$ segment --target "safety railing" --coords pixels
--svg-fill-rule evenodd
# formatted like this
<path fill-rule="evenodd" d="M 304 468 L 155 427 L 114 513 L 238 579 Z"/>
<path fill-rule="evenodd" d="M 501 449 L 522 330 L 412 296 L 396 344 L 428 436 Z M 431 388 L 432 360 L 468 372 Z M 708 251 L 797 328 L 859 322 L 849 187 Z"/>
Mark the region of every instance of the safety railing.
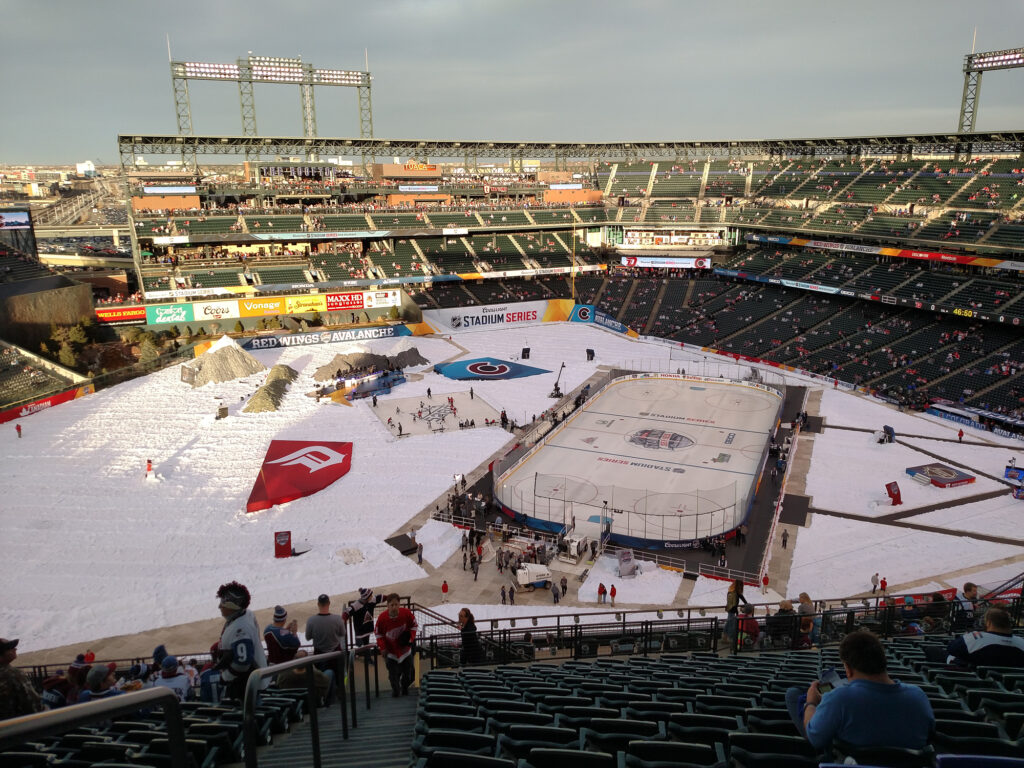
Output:
<path fill-rule="evenodd" d="M 244 761 L 247 768 L 258 768 L 258 726 L 256 714 L 263 679 L 288 670 L 301 668 L 309 670 L 314 666 L 329 663 L 334 664 L 335 681 L 340 713 L 343 739 L 347 739 L 349 735 L 348 713 L 350 704 L 346 697 L 346 688 L 350 690 L 354 726 L 355 694 L 354 681 L 348 674 L 354 667 L 355 649 L 351 651 L 342 650 L 300 658 L 263 668 L 253 669 L 248 678 L 243 699 L 243 727 Z M 307 676 L 307 710 L 309 715 L 313 768 L 322 768 L 319 721 L 317 709 L 318 699 L 314 674 L 310 670 Z"/>
<path fill-rule="evenodd" d="M 45 712 L 4 720 L 0 724 L 0 752 L 14 748 L 41 737 L 61 734 L 81 725 L 107 720 L 120 715 L 133 714 L 140 710 L 160 707 L 163 712 L 167 735 L 171 768 L 186 768 L 188 761 L 185 739 L 185 732 L 177 694 L 168 688 L 158 687 Z"/>

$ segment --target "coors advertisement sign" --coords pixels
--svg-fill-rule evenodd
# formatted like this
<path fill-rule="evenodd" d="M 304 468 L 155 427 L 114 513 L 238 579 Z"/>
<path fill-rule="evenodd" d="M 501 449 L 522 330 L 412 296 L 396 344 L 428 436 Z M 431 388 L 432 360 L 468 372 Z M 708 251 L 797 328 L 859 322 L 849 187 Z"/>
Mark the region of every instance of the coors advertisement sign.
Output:
<path fill-rule="evenodd" d="M 273 440 L 268 448 L 264 461 L 247 503 L 246 511 L 252 513 L 316 493 L 347 474 L 351 466 L 352 442 L 340 442 Z"/>

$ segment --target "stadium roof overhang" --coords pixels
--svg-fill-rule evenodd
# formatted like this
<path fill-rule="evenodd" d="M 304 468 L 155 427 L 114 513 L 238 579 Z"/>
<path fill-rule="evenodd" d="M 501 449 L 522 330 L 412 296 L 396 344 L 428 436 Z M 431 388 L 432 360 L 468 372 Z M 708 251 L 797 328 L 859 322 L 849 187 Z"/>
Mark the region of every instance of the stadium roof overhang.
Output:
<path fill-rule="evenodd" d="M 136 157 L 148 155 L 244 155 L 250 159 L 264 155 L 327 156 L 331 155 L 391 157 L 397 155 L 419 158 L 452 159 L 526 158 L 559 160 L 572 159 L 594 160 L 651 159 L 763 156 L 813 156 L 879 154 L 900 155 L 1019 154 L 1024 152 L 1024 130 L 995 132 L 949 133 L 730 141 L 573 142 L 440 140 L 357 138 L 296 137 L 122 134 L 118 138 L 119 152 L 123 166 L 132 167 Z"/>

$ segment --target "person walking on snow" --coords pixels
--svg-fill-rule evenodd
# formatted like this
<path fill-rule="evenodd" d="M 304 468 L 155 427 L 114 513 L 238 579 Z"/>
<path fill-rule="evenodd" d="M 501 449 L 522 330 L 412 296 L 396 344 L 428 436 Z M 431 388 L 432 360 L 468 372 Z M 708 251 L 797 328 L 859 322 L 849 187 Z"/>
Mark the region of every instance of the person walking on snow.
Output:
<path fill-rule="evenodd" d="M 551 586 L 551 590 L 553 598 L 553 603 L 558 604 L 560 600 L 560 590 L 558 584 L 553 582 Z"/>
<path fill-rule="evenodd" d="M 448 601 L 449 587 L 446 580 L 444 580 L 441 586 L 442 599 L 442 603 L 447 603 Z"/>
<path fill-rule="evenodd" d="M 567 577 L 563 576 L 560 581 L 561 592 L 563 597 L 566 596 L 568 586 L 568 582 Z"/>
<path fill-rule="evenodd" d="M 886 594 L 888 585 L 886 577 L 882 577 L 879 584 L 881 592 L 884 596 Z"/>
<path fill-rule="evenodd" d="M 22 427 L 20 423 L 16 425 L 16 429 L 17 437 L 20 439 L 22 436 Z"/>
<path fill-rule="evenodd" d="M 875 594 L 879 586 L 879 576 L 878 572 L 873 574 L 870 580 L 872 587 L 871 593 Z"/>
<path fill-rule="evenodd" d="M 783 530 L 781 537 L 782 548 L 787 549 L 789 537 L 789 534 L 787 530 Z"/>
<path fill-rule="evenodd" d="M 515 597 L 516 591 L 514 585 L 510 585 L 508 593 L 509 601 L 509 605 L 515 605 Z"/>
<path fill-rule="evenodd" d="M 153 469 L 152 460 L 147 458 L 146 467 L 146 479 L 152 474 Z"/>
<path fill-rule="evenodd" d="M 961 427 L 961 429 L 959 429 L 957 437 L 958 437 L 958 443 L 962 443 L 964 432 Z"/>
<path fill-rule="evenodd" d="M 423 546 L 422 542 L 417 544 L 417 562 L 421 565 L 423 561 Z"/>
<path fill-rule="evenodd" d="M 503 584 L 500 591 L 500 596 L 501 604 L 504 605 L 506 604 L 506 589 Z"/>
<path fill-rule="evenodd" d="M 615 599 L 617 592 L 615 585 L 611 583 L 611 586 L 608 594 L 609 594 L 611 606 L 614 607 L 615 603 Z"/>

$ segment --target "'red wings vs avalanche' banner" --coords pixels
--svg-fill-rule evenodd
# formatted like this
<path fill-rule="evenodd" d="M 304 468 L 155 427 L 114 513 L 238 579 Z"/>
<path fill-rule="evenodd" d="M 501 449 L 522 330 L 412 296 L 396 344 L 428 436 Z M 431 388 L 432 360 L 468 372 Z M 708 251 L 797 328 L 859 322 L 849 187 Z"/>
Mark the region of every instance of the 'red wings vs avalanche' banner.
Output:
<path fill-rule="evenodd" d="M 316 493 L 347 474 L 351 465 L 352 443 L 284 440 L 273 440 L 268 448 L 264 461 L 247 503 L 246 511 L 250 513 L 259 511 Z"/>

